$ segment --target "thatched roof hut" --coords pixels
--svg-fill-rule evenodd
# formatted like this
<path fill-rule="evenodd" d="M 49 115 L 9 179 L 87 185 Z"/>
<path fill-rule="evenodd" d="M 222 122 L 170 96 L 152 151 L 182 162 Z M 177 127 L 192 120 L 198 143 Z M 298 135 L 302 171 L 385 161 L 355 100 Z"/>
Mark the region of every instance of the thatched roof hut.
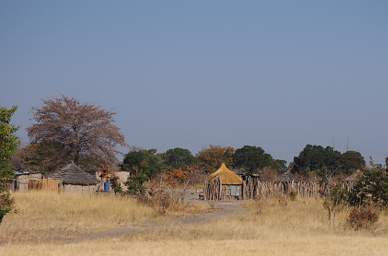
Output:
<path fill-rule="evenodd" d="M 62 182 L 64 190 L 77 191 L 94 191 L 96 186 L 95 186 L 98 182 L 95 176 L 92 175 L 83 170 L 78 166 L 72 162 L 59 170 L 47 176 L 50 178 L 59 180 Z"/>
<path fill-rule="evenodd" d="M 213 173 L 209 175 L 208 180 L 205 186 L 205 199 L 215 200 L 236 199 L 240 199 L 242 196 L 242 187 L 243 181 L 241 177 L 234 172 L 227 168 L 223 162 L 219 169 Z"/>
<path fill-rule="evenodd" d="M 241 185 L 242 183 L 242 178 L 234 172 L 227 168 L 225 164 L 223 162 L 222 164 L 218 170 L 208 176 L 210 181 L 215 179 L 218 178 L 219 178 L 223 185 Z"/>

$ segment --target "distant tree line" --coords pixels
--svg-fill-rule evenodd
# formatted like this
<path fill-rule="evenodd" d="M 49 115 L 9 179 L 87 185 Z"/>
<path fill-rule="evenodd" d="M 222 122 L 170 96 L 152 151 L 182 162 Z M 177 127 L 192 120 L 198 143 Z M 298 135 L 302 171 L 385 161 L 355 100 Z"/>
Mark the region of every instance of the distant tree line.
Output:
<path fill-rule="evenodd" d="M 331 176 L 342 175 L 348 175 L 352 174 L 355 170 L 363 170 L 365 167 L 365 161 L 363 157 L 360 152 L 354 151 L 347 151 L 343 153 L 340 152 L 331 147 L 323 147 L 319 145 L 306 145 L 304 149 L 300 153 L 297 157 L 295 157 L 293 162 L 294 166 L 294 171 L 300 174 L 305 175 L 312 172 L 321 175 Z"/>
<path fill-rule="evenodd" d="M 72 161 L 87 171 L 94 172 L 103 166 L 111 166 L 113 170 L 118 167 L 122 170 L 130 172 L 131 179 L 128 184 L 131 189 L 136 192 L 141 192 L 141 184 L 162 173 L 167 172 L 176 177 L 188 177 L 188 175 L 206 175 L 216 170 L 223 163 L 241 173 L 250 174 L 262 174 L 269 169 L 273 175 L 279 175 L 287 170 L 287 161 L 275 158 L 258 145 L 246 145 L 239 148 L 216 146 L 212 145 L 201 150 L 195 156 L 190 150 L 183 148 L 173 148 L 161 153 L 154 149 L 143 149 L 131 150 L 124 157 L 123 161 L 117 160 L 116 146 L 127 146 L 124 137 L 114 120 L 115 113 L 107 111 L 98 106 L 91 104 L 84 104 L 73 98 L 63 96 L 44 100 L 41 106 L 33 109 L 33 125 L 27 129 L 31 143 L 18 149 L 11 159 L 14 168 L 47 173 L 54 171 Z M 331 147 L 325 147 L 318 145 L 307 145 L 291 163 L 292 171 L 301 175 L 315 174 L 324 177 L 330 177 L 338 175 L 349 175 L 356 170 L 365 168 L 365 161 L 362 155 L 356 151 L 349 151 L 342 153 Z"/>

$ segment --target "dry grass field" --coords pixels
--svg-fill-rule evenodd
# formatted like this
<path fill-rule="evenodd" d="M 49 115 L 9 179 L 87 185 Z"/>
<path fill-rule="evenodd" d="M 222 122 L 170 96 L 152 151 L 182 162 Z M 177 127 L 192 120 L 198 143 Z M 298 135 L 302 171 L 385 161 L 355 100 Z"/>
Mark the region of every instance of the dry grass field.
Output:
<path fill-rule="evenodd" d="M 238 210 L 242 203 L 232 203 L 233 212 L 220 209 L 214 212 L 194 215 L 189 221 L 178 221 L 182 216 L 169 216 L 162 218 L 155 218 L 155 212 L 128 199 L 74 195 L 50 195 L 37 193 L 35 194 L 17 194 L 19 213 L 8 216 L 0 231 L 3 241 L 1 255 L 148 255 L 289 255 L 349 255 L 353 256 L 370 255 L 388 255 L 388 215 L 382 214 L 376 227 L 362 231 L 353 231 L 346 226 L 346 210 L 338 215 L 334 226 L 330 225 L 320 200 L 312 199 L 291 201 L 275 200 L 244 202 L 242 210 Z M 114 230 L 123 223 L 140 227 L 136 229 L 126 229 L 122 232 L 111 232 L 109 237 L 87 236 L 79 240 L 67 240 L 62 237 L 51 239 L 43 237 L 37 240 L 32 236 L 42 230 L 66 230 L 66 225 L 70 225 L 73 230 L 93 231 L 110 229 Z M 52 200 L 52 196 L 59 201 L 46 203 L 58 207 L 46 206 L 45 211 L 50 208 L 53 212 L 45 212 L 39 204 L 45 205 L 44 200 Z M 22 237 L 30 237 L 30 242 L 18 238 L 19 234 Z M 74 208 L 66 209 L 66 205 Z M 13 238 L 6 238 L 7 234 Z M 100 207 L 95 206 L 96 201 Z"/>
<path fill-rule="evenodd" d="M 134 200 L 122 197 L 115 197 L 115 195 L 66 193 L 61 194 L 49 192 L 34 192 L 22 193 L 13 194 L 16 204 L 16 212 L 7 215 L 0 227 L 0 241 L 18 241 L 18 242 L 46 240 L 59 240 L 68 238 L 78 234 L 85 234 L 92 232 L 104 230 L 128 224 L 138 223 L 150 218 L 156 217 L 157 213 L 152 209 L 139 204 Z"/>

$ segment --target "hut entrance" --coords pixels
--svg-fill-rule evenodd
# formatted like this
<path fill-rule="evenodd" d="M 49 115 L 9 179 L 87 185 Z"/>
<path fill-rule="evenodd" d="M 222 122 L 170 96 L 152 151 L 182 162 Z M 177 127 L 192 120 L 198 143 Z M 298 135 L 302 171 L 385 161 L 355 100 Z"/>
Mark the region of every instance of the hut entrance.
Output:
<path fill-rule="evenodd" d="M 242 179 L 235 173 L 226 167 L 227 166 L 223 163 L 220 168 L 209 176 L 205 184 L 204 192 L 206 200 L 223 200 L 242 199 Z"/>

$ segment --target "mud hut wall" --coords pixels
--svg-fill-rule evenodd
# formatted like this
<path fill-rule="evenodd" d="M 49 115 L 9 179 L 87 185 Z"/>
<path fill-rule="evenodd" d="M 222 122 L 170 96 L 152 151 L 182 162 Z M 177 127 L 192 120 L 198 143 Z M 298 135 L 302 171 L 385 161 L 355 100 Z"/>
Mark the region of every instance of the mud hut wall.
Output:
<path fill-rule="evenodd" d="M 28 190 L 38 190 L 51 191 L 58 192 L 60 189 L 60 182 L 59 180 L 51 179 L 41 179 L 39 180 L 29 180 L 28 185 Z"/>
<path fill-rule="evenodd" d="M 24 191 L 28 191 L 29 189 L 29 185 L 30 181 L 40 181 L 42 178 L 42 174 L 40 173 L 36 173 L 32 174 L 26 174 L 20 175 L 16 177 L 16 186 L 15 190 L 23 192 Z"/>
<path fill-rule="evenodd" d="M 63 184 L 62 187 L 63 192 L 80 192 L 91 193 L 96 192 L 97 188 L 97 186 L 95 185 L 77 185 L 67 184 Z"/>

